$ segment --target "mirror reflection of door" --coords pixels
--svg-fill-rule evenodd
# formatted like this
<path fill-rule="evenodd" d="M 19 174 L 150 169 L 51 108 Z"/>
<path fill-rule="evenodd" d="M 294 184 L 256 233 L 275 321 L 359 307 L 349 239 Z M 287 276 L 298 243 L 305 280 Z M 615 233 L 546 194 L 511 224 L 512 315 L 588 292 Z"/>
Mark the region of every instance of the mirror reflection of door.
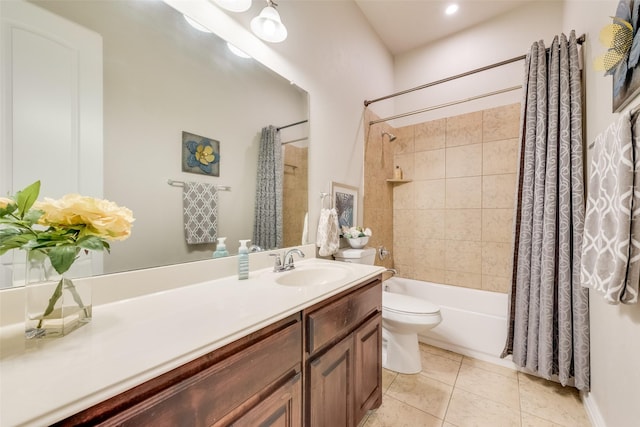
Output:
<path fill-rule="evenodd" d="M 1 72 L 2 76 L 1 99 L 2 136 L 0 142 L 0 195 L 12 194 L 37 180 L 41 181 L 41 197 L 57 198 L 72 192 L 95 197 L 103 197 L 102 148 L 103 141 L 102 110 L 102 39 L 100 35 L 25 2 L 0 2 L 1 30 Z M 74 267 L 82 276 L 102 273 L 102 256 L 97 252 L 86 264 L 76 263 Z M 0 287 L 12 283 L 13 253 L 8 253 L 0 257 Z"/>

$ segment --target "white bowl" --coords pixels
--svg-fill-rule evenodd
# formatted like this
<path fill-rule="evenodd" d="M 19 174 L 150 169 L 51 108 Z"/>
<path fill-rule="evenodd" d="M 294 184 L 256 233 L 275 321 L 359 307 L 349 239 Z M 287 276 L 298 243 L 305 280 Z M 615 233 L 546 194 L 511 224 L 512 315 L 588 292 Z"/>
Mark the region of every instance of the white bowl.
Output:
<path fill-rule="evenodd" d="M 360 249 L 365 247 L 365 246 L 368 242 L 369 238 L 368 236 L 364 236 L 364 237 L 353 238 L 347 239 L 351 247 L 356 249 Z"/>

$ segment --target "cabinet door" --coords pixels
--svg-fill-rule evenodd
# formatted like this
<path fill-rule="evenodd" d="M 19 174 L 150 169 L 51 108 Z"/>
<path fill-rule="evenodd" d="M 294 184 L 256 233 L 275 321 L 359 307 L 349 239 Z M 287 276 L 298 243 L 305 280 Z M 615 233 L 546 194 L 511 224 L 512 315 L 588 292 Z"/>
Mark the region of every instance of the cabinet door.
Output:
<path fill-rule="evenodd" d="M 355 385 L 354 389 L 355 401 L 355 420 L 356 424 L 363 418 L 367 411 L 380 406 L 382 399 L 382 350 L 382 318 L 380 313 L 354 332 L 355 378 Z"/>
<path fill-rule="evenodd" d="M 352 335 L 348 337 L 324 353 L 308 363 L 308 414 L 310 427 L 353 427 L 353 384 L 353 368 L 354 356 Z"/>
<path fill-rule="evenodd" d="M 246 413 L 231 426 L 238 427 L 302 427 L 302 389 L 301 372 L 267 397 L 260 403 Z"/>

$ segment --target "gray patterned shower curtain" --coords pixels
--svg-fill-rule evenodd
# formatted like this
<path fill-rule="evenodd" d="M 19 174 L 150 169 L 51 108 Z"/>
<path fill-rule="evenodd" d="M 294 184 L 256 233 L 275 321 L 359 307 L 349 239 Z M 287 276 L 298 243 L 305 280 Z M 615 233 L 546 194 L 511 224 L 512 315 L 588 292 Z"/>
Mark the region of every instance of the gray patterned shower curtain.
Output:
<path fill-rule="evenodd" d="M 262 129 L 258 158 L 255 215 L 253 243 L 263 249 L 273 249 L 282 247 L 283 225 L 283 172 L 282 149 L 279 131 L 273 126 L 269 126 Z"/>
<path fill-rule="evenodd" d="M 564 386 L 572 382 L 580 390 L 589 390 L 589 317 L 588 290 L 580 285 L 580 265 L 584 210 L 581 75 L 576 38 L 573 30 L 568 41 L 564 34 L 555 37 L 548 54 L 542 41 L 533 44 L 525 62 L 524 96 L 521 113 L 521 138 L 517 201 L 514 228 L 515 237 L 508 337 L 502 357 L 512 353 L 514 363 L 532 373 L 548 379 L 556 376 Z"/>

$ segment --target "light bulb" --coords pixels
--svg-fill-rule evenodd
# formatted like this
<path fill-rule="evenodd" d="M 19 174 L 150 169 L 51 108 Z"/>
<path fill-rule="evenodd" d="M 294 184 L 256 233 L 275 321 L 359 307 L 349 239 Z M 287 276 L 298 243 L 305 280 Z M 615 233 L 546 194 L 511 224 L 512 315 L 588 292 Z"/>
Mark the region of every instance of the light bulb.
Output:
<path fill-rule="evenodd" d="M 460 7 L 456 4 L 451 4 L 446 8 L 445 12 L 447 15 L 451 15 L 457 12 L 459 8 Z"/>

